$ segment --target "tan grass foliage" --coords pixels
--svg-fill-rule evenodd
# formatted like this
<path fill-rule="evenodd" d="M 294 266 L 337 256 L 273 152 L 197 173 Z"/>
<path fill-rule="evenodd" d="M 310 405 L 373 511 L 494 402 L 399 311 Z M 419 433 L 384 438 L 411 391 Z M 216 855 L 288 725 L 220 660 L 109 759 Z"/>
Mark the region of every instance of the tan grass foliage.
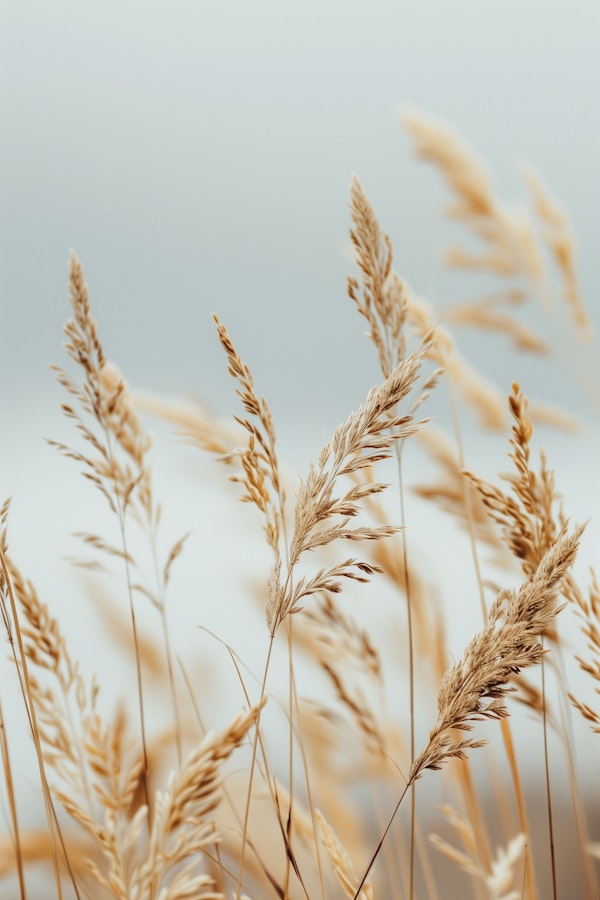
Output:
<path fill-rule="evenodd" d="M 110 591 L 95 586 L 76 602 L 92 602 L 108 624 L 108 653 L 128 667 L 135 697 L 120 697 L 112 709 L 107 693 L 110 671 L 87 676 L 48 585 L 39 592 L 18 566 L 8 541 L 9 501 L 0 508 L 0 603 L 14 679 L 34 752 L 46 823 L 25 828 L 13 744 L 0 703 L 0 736 L 7 832 L 0 840 L 0 875 L 21 900 L 34 900 L 30 877 L 35 866 L 49 868 L 44 897 L 131 900 L 318 900 L 471 896 L 510 900 L 565 896 L 599 898 L 597 821 L 589 824 L 574 754 L 582 735 L 600 731 L 600 712 L 572 680 L 574 671 L 600 696 L 600 591 L 595 573 L 582 589 L 574 565 L 585 527 L 571 524 L 551 466 L 552 451 L 534 453 L 534 422 L 571 427 L 573 418 L 527 398 L 515 380 L 508 396 L 510 472 L 493 481 L 478 476 L 460 431 L 461 399 L 487 429 L 506 429 L 505 385 L 494 385 L 459 351 L 455 331 L 465 325 L 508 337 L 517 350 L 539 356 L 554 351 L 544 329 L 526 323 L 520 314 L 532 296 L 552 308 L 548 257 L 581 339 L 593 337 L 577 274 L 573 233 L 565 212 L 533 170 L 525 172 L 535 215 L 500 200 L 486 166 L 452 128 L 412 111 L 403 117 L 417 154 L 437 166 L 453 196 L 446 214 L 469 235 L 445 255 L 453 269 L 476 270 L 498 279 L 498 290 L 436 309 L 395 272 L 392 243 L 356 175 L 350 185 L 351 238 L 358 272 L 347 279 L 348 297 L 367 323 L 382 379 L 347 413 L 301 477 L 290 475 L 280 459 L 274 417 L 224 324 L 213 318 L 242 409 L 231 426 L 214 417 L 201 403 L 164 401 L 132 391 L 101 343 L 80 261 L 72 253 L 68 269 L 72 319 L 64 327 L 70 371 L 54 370 L 68 397 L 61 410 L 74 427 L 73 445 L 49 442 L 77 464 L 110 508 L 112 531 L 85 522 L 76 536 L 86 555 L 73 560 L 95 578 L 111 573 Z M 259 592 L 265 607 L 267 648 L 261 677 L 219 636 L 233 668 L 204 677 L 205 659 L 182 660 L 172 646 L 170 619 L 172 574 L 186 548 L 187 534 L 163 548 L 151 463 L 152 444 L 140 411 L 169 420 L 194 447 L 215 454 L 258 517 L 271 558 Z M 472 608 L 470 638 L 458 659 L 446 637 L 446 616 L 456 614 L 428 534 L 421 536 L 432 563 L 426 569 L 413 549 L 419 537 L 404 500 L 408 481 L 422 505 L 468 536 L 463 567 L 474 571 L 479 597 L 461 598 L 460 610 Z M 546 811 L 541 819 L 525 776 L 519 730 L 510 728 L 511 698 L 524 701 L 541 736 L 539 769 L 545 773 Z M 423 838 L 432 814 L 420 780 L 427 770 L 442 770 L 444 805 L 434 853 Z M 420 418 L 421 408 L 443 378 L 450 384 L 452 435 Z M 407 440 L 431 460 L 440 474 L 417 484 L 403 454 Z M 566 871 L 556 847 L 574 834 L 581 880 Z M 502 738 L 474 769 L 468 757 L 495 736 L 494 720 Z M 584 646 L 574 647 L 563 625 L 573 615 Z M 234 685 L 243 694 L 243 708 L 226 716 Z M 232 598 L 246 617 L 252 613 L 250 584 L 246 596 Z M 396 463 L 393 487 L 380 479 L 391 461 Z M 210 602 L 222 603 L 221 587 L 213 585 Z M 571 721 L 564 711 L 574 706 L 583 718 Z"/>
<path fill-rule="evenodd" d="M 428 743 L 411 767 L 409 782 L 414 781 L 427 768 L 436 769 L 451 758 L 464 758 L 466 750 L 482 746 L 482 740 L 458 739 L 452 732 L 471 731 L 474 722 L 484 718 L 498 719 L 507 716 L 506 697 L 511 690 L 511 676 L 540 661 L 544 652 L 540 638 L 548 629 L 560 609 L 556 601 L 563 580 L 574 560 L 582 531 L 580 527 L 572 536 L 563 536 L 545 554 L 536 570 L 518 591 L 502 592 L 490 609 L 488 625 L 471 640 L 463 656 L 444 676 L 438 694 L 438 718 L 430 734 Z"/>
<path fill-rule="evenodd" d="M 445 258 L 447 264 L 456 267 L 488 270 L 503 276 L 523 275 L 536 284 L 541 276 L 542 264 L 531 222 L 517 209 L 511 209 L 500 202 L 494 190 L 491 178 L 485 165 L 453 128 L 433 118 L 414 111 L 405 111 L 402 119 L 414 142 L 417 155 L 437 166 L 454 196 L 453 202 L 446 207 L 446 215 L 463 225 L 480 240 L 485 249 L 480 253 L 474 253 L 463 248 L 453 247 L 447 251 Z"/>

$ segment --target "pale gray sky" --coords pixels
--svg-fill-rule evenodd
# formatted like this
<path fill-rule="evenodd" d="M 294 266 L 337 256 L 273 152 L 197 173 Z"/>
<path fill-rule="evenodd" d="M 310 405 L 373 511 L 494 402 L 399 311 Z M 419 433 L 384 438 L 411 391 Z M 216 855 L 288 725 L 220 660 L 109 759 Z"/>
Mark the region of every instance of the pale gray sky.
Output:
<path fill-rule="evenodd" d="M 439 216 L 446 194 L 436 174 L 411 158 L 409 144 L 396 119 L 400 105 L 416 105 L 455 124 L 491 164 L 501 193 L 509 200 L 523 196 L 516 163 L 525 158 L 537 166 L 573 218 L 580 244 L 580 270 L 589 304 L 597 304 L 599 281 L 596 267 L 597 169 L 600 147 L 597 95 L 600 72 L 600 8 L 596 2 L 454 0 L 406 2 L 315 0 L 289 4 L 278 0 L 173 2 L 4 0 L 2 7 L 2 172 L 3 396 L 14 416 L 26 398 L 52 390 L 47 363 L 61 361 L 61 328 L 67 313 L 65 280 L 68 249 L 73 246 L 82 260 L 105 347 L 135 386 L 172 393 L 193 390 L 211 397 L 226 412 L 234 406 L 209 314 L 218 311 L 280 417 L 334 423 L 361 399 L 376 373 L 372 352 L 363 339 L 363 325 L 345 297 L 345 276 L 353 267 L 344 254 L 348 228 L 347 193 L 351 173 L 356 170 L 395 243 L 397 268 L 417 290 L 440 301 L 469 292 L 463 279 L 441 272 L 437 261 L 450 232 Z"/>

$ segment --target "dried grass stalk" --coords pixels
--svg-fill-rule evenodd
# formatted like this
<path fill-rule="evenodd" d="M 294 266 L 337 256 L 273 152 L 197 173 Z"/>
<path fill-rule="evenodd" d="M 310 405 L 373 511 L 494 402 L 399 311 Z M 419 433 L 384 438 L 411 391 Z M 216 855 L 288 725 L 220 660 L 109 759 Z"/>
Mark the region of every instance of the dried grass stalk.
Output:
<path fill-rule="evenodd" d="M 407 287 L 392 267 L 393 259 L 391 240 L 381 227 L 374 210 L 358 178 L 354 174 L 350 189 L 350 207 L 353 224 L 350 234 L 362 278 L 362 292 L 355 277 L 349 277 L 347 283 L 348 294 L 369 324 L 370 329 L 368 335 L 377 348 L 381 370 L 386 379 L 406 355 L 406 342 L 404 331 L 408 308 Z"/>
<path fill-rule="evenodd" d="M 354 871 L 350 858 L 331 827 L 327 822 L 320 811 L 316 810 L 316 815 L 319 825 L 322 842 L 334 866 L 335 873 L 347 897 L 353 897 L 358 896 L 359 900 L 373 900 L 373 890 L 371 885 L 367 882 L 362 886 L 359 893 L 355 895 L 358 879 Z"/>
<path fill-rule="evenodd" d="M 454 202 L 446 206 L 446 215 L 462 224 L 483 242 L 486 249 L 480 253 L 473 253 L 462 248 L 452 248 L 447 251 L 445 258 L 447 264 L 456 267 L 487 270 L 502 276 L 524 275 L 536 285 L 540 280 L 543 267 L 531 221 L 519 210 L 509 209 L 502 205 L 495 195 L 490 175 L 486 167 L 456 131 L 445 123 L 415 111 L 405 111 L 402 116 L 403 123 L 410 133 L 418 156 L 432 163 L 439 169 L 454 197 Z"/>
<path fill-rule="evenodd" d="M 582 622 L 581 630 L 587 641 L 588 659 L 580 655 L 575 656 L 581 670 L 592 678 L 595 693 L 600 696 L 600 588 L 595 572 L 592 570 L 592 581 L 589 591 L 589 601 L 580 594 L 576 594 L 577 612 Z M 595 733 L 600 733 L 600 712 L 569 693 L 569 699 L 589 723 Z"/>
<path fill-rule="evenodd" d="M 154 815 L 147 858 L 133 870 L 131 878 L 131 896 L 174 900 L 195 897 L 205 900 L 221 900 L 223 894 L 211 891 L 212 879 L 209 875 L 196 873 L 204 852 L 219 839 L 219 830 L 212 816 L 221 802 L 222 765 L 243 742 L 249 729 L 257 722 L 259 708 L 258 704 L 248 711 L 238 714 L 226 729 L 207 734 L 199 746 L 190 753 L 179 772 L 173 772 L 165 790 L 157 793 Z"/>
<path fill-rule="evenodd" d="M 322 448 L 316 464 L 311 464 L 307 478 L 301 482 L 296 498 L 293 530 L 286 554 L 285 575 L 280 541 L 284 528 L 284 500 L 275 445 L 275 436 L 270 409 L 265 399 L 256 394 L 250 370 L 239 356 L 226 329 L 215 316 L 219 337 L 227 355 L 230 373 L 239 383 L 237 392 L 251 418 L 236 418 L 249 434 L 247 448 L 238 452 L 243 474 L 232 478 L 242 483 L 245 490 L 242 499 L 255 505 L 265 518 L 267 540 L 274 553 L 274 563 L 269 581 L 266 615 L 270 634 L 274 635 L 285 618 L 300 611 L 302 599 L 322 591 L 340 592 L 342 577 L 364 583 L 378 569 L 370 564 L 353 558 L 294 582 L 293 572 L 302 555 L 340 540 L 356 541 L 377 540 L 393 535 L 398 529 L 392 526 L 349 527 L 352 519 L 358 515 L 365 498 L 384 489 L 384 485 L 373 483 L 352 485 L 340 498 L 334 492 L 342 476 L 350 476 L 388 457 L 394 444 L 416 432 L 420 424 L 410 415 L 399 416 L 397 409 L 415 387 L 423 359 L 428 350 L 426 343 L 399 364 L 382 384 L 372 389 L 363 405 L 338 427 L 331 441 Z"/>
<path fill-rule="evenodd" d="M 567 216 L 538 174 L 531 167 L 525 166 L 523 170 L 524 179 L 531 192 L 534 209 L 541 223 L 542 235 L 550 250 L 563 281 L 562 287 L 564 298 L 570 308 L 581 339 L 589 343 L 592 337 L 591 324 L 584 305 L 578 280 L 575 262 L 575 240 L 572 228 Z"/>
<path fill-rule="evenodd" d="M 495 333 L 504 333 L 511 339 L 515 348 L 522 351 L 543 355 L 548 354 L 550 350 L 549 344 L 530 327 L 515 316 L 501 310 L 502 304 L 510 307 L 522 305 L 526 300 L 526 294 L 521 290 L 514 290 L 444 307 L 443 312 L 444 322 L 449 325 L 464 325 L 481 329 Z"/>
<path fill-rule="evenodd" d="M 562 535 L 543 557 L 536 569 L 518 591 L 501 592 L 490 610 L 488 625 L 471 640 L 462 657 L 445 675 L 438 693 L 438 718 L 430 734 L 428 744 L 414 761 L 407 780 L 410 784 L 427 769 L 438 769 L 451 758 L 465 758 L 467 750 L 482 746 L 485 741 L 458 738 L 454 732 L 469 732 L 476 721 L 487 718 L 498 719 L 507 717 L 506 696 L 513 690 L 511 679 L 514 674 L 541 661 L 544 651 L 540 638 L 553 622 L 560 608 L 556 601 L 563 581 L 575 557 L 583 527 L 578 527 L 572 535 Z"/>
<path fill-rule="evenodd" d="M 523 892 L 513 889 L 515 878 L 515 866 L 521 861 L 526 844 L 526 836 L 522 833 L 517 834 L 508 842 L 507 846 L 498 848 L 496 858 L 492 860 L 489 869 L 483 866 L 476 853 L 476 842 L 471 823 L 459 817 L 452 807 L 446 805 L 440 809 L 460 836 L 463 843 L 467 849 L 462 851 L 435 834 L 430 835 L 430 841 L 436 848 L 475 880 L 476 884 L 485 885 L 487 900 L 520 900 Z"/>

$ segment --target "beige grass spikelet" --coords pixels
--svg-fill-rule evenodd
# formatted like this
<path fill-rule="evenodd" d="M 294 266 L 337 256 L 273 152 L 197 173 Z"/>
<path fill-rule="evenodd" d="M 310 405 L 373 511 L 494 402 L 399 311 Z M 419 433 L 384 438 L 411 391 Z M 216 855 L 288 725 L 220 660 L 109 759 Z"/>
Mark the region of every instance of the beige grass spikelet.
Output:
<path fill-rule="evenodd" d="M 413 139 L 416 154 L 437 167 L 454 195 L 454 201 L 445 208 L 447 216 L 465 225 L 486 247 L 479 255 L 454 246 L 446 252 L 446 264 L 456 267 L 487 270 L 502 276 L 524 276 L 537 288 L 543 273 L 543 267 L 532 224 L 523 212 L 507 208 L 497 200 L 487 168 L 454 129 L 442 122 L 420 112 L 405 110 L 401 119 Z"/>
<path fill-rule="evenodd" d="M 63 453 L 81 464 L 85 475 L 102 493 L 115 513 L 119 505 L 123 508 L 136 500 L 144 517 L 152 521 L 155 514 L 152 503 L 147 455 L 151 441 L 142 429 L 127 386 L 116 365 L 107 361 L 98 337 L 96 320 L 92 317 L 87 286 L 84 279 L 81 263 L 72 251 L 69 263 L 69 289 L 73 318 L 66 323 L 64 330 L 66 338 L 65 349 L 73 361 L 79 366 L 82 376 L 81 385 L 58 367 L 53 367 L 60 385 L 74 398 L 74 402 L 64 403 L 62 409 L 66 416 L 72 420 L 87 446 L 87 453 L 80 452 L 58 442 L 48 441 Z"/>
<path fill-rule="evenodd" d="M 533 433 L 533 424 L 527 400 L 517 384 L 513 383 L 509 404 L 513 420 L 510 455 L 515 472 L 503 477 L 510 486 L 510 493 L 488 483 L 469 472 L 465 473 L 470 482 L 475 486 L 492 519 L 500 526 L 505 541 L 514 556 L 518 558 L 525 574 L 530 575 L 538 565 L 543 555 L 563 528 L 565 522 L 556 520 L 554 509 L 557 501 L 553 472 L 548 466 L 544 452 L 540 453 L 540 472 L 535 472 L 531 465 L 531 441 Z"/>
<path fill-rule="evenodd" d="M 564 535 L 548 550 L 535 571 L 518 591 L 501 592 L 489 613 L 489 624 L 470 641 L 462 657 L 445 675 L 438 692 L 438 719 L 430 734 L 429 741 L 411 766 L 408 783 L 412 783 L 427 769 L 438 769 L 451 758 L 465 758 L 467 750 L 482 746 L 483 741 L 457 738 L 454 731 L 471 731 L 474 722 L 486 718 L 498 719 L 507 716 L 506 696 L 512 690 L 511 677 L 522 669 L 540 662 L 544 651 L 540 639 L 553 621 L 559 609 L 556 601 L 562 582 L 574 560 L 583 528 L 579 527 L 571 536 Z"/>
<path fill-rule="evenodd" d="M 442 430 L 431 425 L 416 436 L 418 442 L 439 467 L 440 473 L 438 481 L 430 478 L 413 486 L 412 490 L 417 496 L 435 503 L 458 522 L 465 529 L 473 528 L 478 541 L 482 541 L 495 551 L 495 560 L 499 561 L 507 555 L 504 547 L 490 518 L 484 503 L 479 494 L 468 481 L 459 464 L 456 449 Z M 469 507 L 467 512 L 465 497 L 465 490 L 470 490 Z"/>
<path fill-rule="evenodd" d="M 587 652 L 586 657 L 576 653 L 575 658 L 579 664 L 581 670 L 592 679 L 595 693 L 600 697 L 600 586 L 595 572 L 592 569 L 592 581 L 590 586 L 588 599 L 578 592 L 573 595 L 576 605 L 576 611 L 581 621 L 581 631 L 587 642 Z M 569 699 L 590 725 L 593 731 L 600 734 L 600 712 L 581 700 L 569 692 Z"/>
<path fill-rule="evenodd" d="M 227 728 L 207 734 L 199 746 L 189 754 L 180 771 L 172 773 L 166 789 L 157 793 L 147 858 L 134 869 L 131 878 L 132 896 L 152 900 L 164 897 L 173 900 L 191 895 L 185 891 L 193 872 L 197 899 L 221 897 L 210 890 L 212 879 L 206 875 L 197 875 L 196 868 L 201 859 L 202 850 L 219 839 L 218 829 L 211 815 L 221 802 L 221 766 L 244 740 L 248 731 L 256 722 L 259 712 L 259 705 L 237 715 Z M 184 879 L 177 871 L 182 864 L 186 866 Z"/>
<path fill-rule="evenodd" d="M 498 847 L 495 858 L 491 860 L 489 868 L 483 865 L 477 853 L 477 846 L 471 822 L 460 817 L 452 807 L 447 804 L 440 809 L 460 837 L 465 850 L 461 850 L 435 833 L 429 836 L 431 844 L 475 880 L 475 889 L 478 890 L 480 885 L 485 887 L 486 897 L 490 900 L 519 900 L 522 896 L 521 892 L 513 889 L 515 881 L 515 866 L 522 859 L 526 841 L 525 835 L 520 833 L 511 838 L 506 847 Z"/>
<path fill-rule="evenodd" d="M 320 829 L 322 842 L 334 866 L 335 873 L 347 897 L 351 898 L 355 897 L 355 892 L 358 880 L 350 859 L 331 827 L 327 822 L 318 808 L 315 812 Z M 373 900 L 373 890 L 369 882 L 365 882 L 358 896 L 358 900 Z"/>
<path fill-rule="evenodd" d="M 371 482 L 352 484 L 340 498 L 334 493 L 343 476 L 351 476 L 388 457 L 395 443 L 415 433 L 420 425 L 411 415 L 400 415 L 398 411 L 402 402 L 408 398 L 417 381 L 427 345 L 422 346 L 398 364 L 390 376 L 381 384 L 370 391 L 364 404 L 336 429 L 332 439 L 322 448 L 316 464 L 311 463 L 308 475 L 301 483 L 297 493 L 287 575 L 283 577 L 280 563 L 274 567 L 269 583 L 267 606 L 267 622 L 272 635 L 286 617 L 299 611 L 302 599 L 324 590 L 338 593 L 341 588 L 340 577 L 363 582 L 380 569 L 367 562 L 351 558 L 328 569 L 321 569 L 313 577 L 302 577 L 294 583 L 291 576 L 295 566 L 305 553 L 341 540 L 353 541 L 379 540 L 395 534 L 399 528 L 390 525 L 350 527 L 351 519 L 358 515 L 366 497 L 381 491 L 382 485 Z"/>
<path fill-rule="evenodd" d="M 239 446 L 242 438 L 241 430 L 219 420 L 200 402 L 163 399 L 148 393 L 137 391 L 133 398 L 136 408 L 174 425 L 178 428 L 178 434 L 186 441 L 197 446 L 203 450 L 221 457 L 230 457 Z"/>
<path fill-rule="evenodd" d="M 32 699 L 35 705 L 45 764 L 55 774 L 51 786 L 55 796 L 72 819 L 90 835 L 94 855 L 87 858 L 88 869 L 99 884 L 108 888 L 115 897 L 127 900 L 125 833 L 134 841 L 139 834 L 139 824 L 129 823 L 130 806 L 140 774 L 140 763 L 127 764 L 126 741 L 122 719 L 110 724 L 103 721 L 96 710 L 98 690 L 94 680 L 88 685 L 79 673 L 79 666 L 72 658 L 57 621 L 38 597 L 33 585 L 25 581 L 11 560 L 10 565 L 12 585 L 24 615 L 23 633 L 27 635 L 26 654 L 32 666 L 30 677 Z"/>
<path fill-rule="evenodd" d="M 486 877 L 486 886 L 490 893 L 490 900 L 519 900 L 522 896 L 521 890 L 512 890 L 511 887 L 514 881 L 514 867 L 522 859 L 525 848 L 526 838 L 525 834 L 519 833 L 510 840 L 506 848 L 498 848 L 496 857 L 492 862 L 492 872 Z"/>
<path fill-rule="evenodd" d="M 482 424 L 486 427 L 495 430 L 500 430 L 504 427 L 506 418 L 501 394 L 495 386 L 487 380 L 460 354 L 448 329 L 437 321 L 427 303 L 409 290 L 407 297 L 408 320 L 417 334 L 422 337 L 429 336 L 430 342 L 430 356 L 449 376 L 465 400 L 476 412 Z"/>
<path fill-rule="evenodd" d="M 374 210 L 358 178 L 354 174 L 350 189 L 350 207 L 353 224 L 350 235 L 362 279 L 362 292 L 355 277 L 348 278 L 347 285 L 348 294 L 368 323 L 370 328 L 368 335 L 377 348 L 382 375 L 387 378 L 406 354 L 406 340 L 403 332 L 407 314 L 407 287 L 392 267 L 393 257 L 391 240 L 381 227 Z"/>
<path fill-rule="evenodd" d="M 584 304 L 578 279 L 575 261 L 575 241 L 573 231 L 567 216 L 538 174 L 530 166 L 523 166 L 523 175 L 532 195 L 534 208 L 542 227 L 542 235 L 549 247 L 563 280 L 563 293 L 565 300 L 570 308 L 581 339 L 589 343 L 592 337 L 591 324 Z"/>
<path fill-rule="evenodd" d="M 514 290 L 499 294 L 494 294 L 443 307 L 443 320 L 447 326 L 464 325 L 481 329 L 495 333 L 504 333 L 511 339 L 515 348 L 519 350 L 542 355 L 548 354 L 550 350 L 548 343 L 529 326 L 514 315 L 502 310 L 502 306 L 514 307 L 524 304 L 527 298 L 523 290 Z"/>
<path fill-rule="evenodd" d="M 243 487 L 242 501 L 252 503 L 257 507 L 264 519 L 264 527 L 267 541 L 273 552 L 276 568 L 281 558 L 280 541 L 284 528 L 283 520 L 285 499 L 279 472 L 279 465 L 276 444 L 276 436 L 271 411 L 267 400 L 256 393 L 252 372 L 239 355 L 225 326 L 213 315 L 219 339 L 226 353 L 229 374 L 239 383 L 236 390 L 248 417 L 235 417 L 236 422 L 246 431 L 246 448 L 231 452 L 222 458 L 224 462 L 230 462 L 237 456 L 241 473 L 230 476 L 230 480 L 240 483 Z"/>
<path fill-rule="evenodd" d="M 527 399 L 515 381 L 509 396 L 509 405 L 513 419 L 510 456 L 515 471 L 503 477 L 510 487 L 508 492 L 468 472 L 464 474 L 476 488 L 491 517 L 500 527 L 504 542 L 519 562 L 525 575 L 531 575 L 544 555 L 566 528 L 566 522 L 555 486 L 555 476 L 547 461 L 544 451 L 540 451 L 540 463 L 538 472 L 531 465 L 531 441 L 534 429 Z M 585 605 L 583 595 L 573 578 L 568 573 L 562 585 L 562 592 L 565 598 L 583 611 Z M 548 636 L 556 641 L 556 632 L 553 627 Z"/>
<path fill-rule="evenodd" d="M 359 626 L 355 620 L 341 609 L 334 596 L 328 593 L 317 594 L 315 603 L 305 610 L 295 626 L 295 640 L 315 661 L 326 675 L 339 702 L 348 715 L 352 724 L 364 738 L 365 750 L 377 758 L 390 751 L 390 723 L 385 720 L 381 702 L 384 692 L 382 664 L 380 655 L 367 630 Z M 374 546 L 384 546 L 389 542 L 376 542 Z"/>

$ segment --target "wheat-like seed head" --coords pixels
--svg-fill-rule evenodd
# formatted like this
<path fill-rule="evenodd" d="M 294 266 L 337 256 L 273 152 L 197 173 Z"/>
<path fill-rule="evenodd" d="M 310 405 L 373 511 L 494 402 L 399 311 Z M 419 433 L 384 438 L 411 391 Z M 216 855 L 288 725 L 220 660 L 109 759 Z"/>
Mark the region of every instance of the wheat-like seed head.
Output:
<path fill-rule="evenodd" d="M 543 355 L 550 353 L 550 348 L 546 340 L 537 333 L 534 329 L 510 312 L 503 311 L 502 306 L 512 308 L 524 304 L 527 299 L 526 293 L 519 289 L 514 289 L 481 297 L 477 299 L 445 306 L 443 310 L 443 320 L 446 325 L 464 325 L 481 329 L 497 334 L 503 333 L 510 338 L 516 350 Z"/>
<path fill-rule="evenodd" d="M 343 889 L 346 896 L 351 898 L 355 897 L 355 892 L 358 879 L 349 856 L 337 836 L 320 811 L 315 811 L 320 830 L 322 842 L 334 866 L 335 873 Z M 373 900 L 373 887 L 366 881 L 358 896 L 358 900 Z"/>
<path fill-rule="evenodd" d="M 132 896 L 151 897 L 168 897 L 185 897 L 184 888 L 193 873 L 196 890 L 203 890 L 193 895 L 204 900 L 214 897 L 222 898 L 222 894 L 215 895 L 209 890 L 213 880 L 206 875 L 198 875 L 196 870 L 205 849 L 219 839 L 218 827 L 211 815 L 221 803 L 222 765 L 243 741 L 248 731 L 257 721 L 260 709 L 258 705 L 238 714 L 227 728 L 207 734 L 199 746 L 190 753 L 179 772 L 173 772 L 165 789 L 157 793 L 147 858 L 135 869 L 131 877 Z M 185 864 L 186 880 L 182 878 L 177 868 Z"/>
<path fill-rule="evenodd" d="M 351 559 L 325 570 L 321 569 L 313 578 L 300 578 L 294 585 L 291 573 L 303 554 L 339 540 L 359 541 L 378 540 L 393 535 L 399 528 L 386 525 L 371 527 L 350 527 L 351 519 L 358 515 L 367 497 L 381 491 L 382 485 L 373 482 L 355 483 L 339 498 L 334 493 L 341 477 L 354 475 L 378 461 L 388 458 L 394 443 L 415 433 L 420 424 L 409 415 L 400 416 L 397 411 L 401 402 L 407 398 L 415 385 L 428 346 L 424 345 L 398 365 L 390 376 L 380 385 L 370 391 L 365 403 L 336 430 L 331 441 L 322 448 L 316 464 L 312 463 L 307 477 L 300 484 L 296 499 L 293 534 L 290 543 L 288 575 L 283 579 L 281 564 L 275 566 L 270 577 L 267 607 L 267 623 L 273 635 L 286 616 L 299 612 L 301 599 L 323 590 L 339 593 L 341 577 L 363 582 L 379 568 L 367 562 Z"/>
<path fill-rule="evenodd" d="M 455 131 L 444 123 L 414 111 L 406 111 L 401 118 L 414 142 L 416 155 L 436 165 L 454 195 L 454 202 L 446 207 L 447 215 L 463 224 L 482 241 L 486 248 L 481 254 L 472 253 L 461 248 L 451 248 L 446 254 L 446 262 L 449 266 L 488 270 L 503 276 L 525 275 L 536 286 L 542 274 L 542 264 L 531 222 L 518 210 L 511 210 L 501 205 L 495 195 L 490 176 L 485 166 Z"/>
<path fill-rule="evenodd" d="M 441 811 L 460 837 L 462 845 L 465 849 L 459 849 L 436 834 L 430 835 L 430 843 L 478 882 L 485 885 L 489 900 L 518 900 L 523 894 L 512 889 L 515 878 L 514 866 L 521 860 L 526 843 L 526 835 L 522 833 L 517 834 L 508 842 L 507 846 L 498 848 L 495 859 L 491 859 L 489 867 L 482 863 L 477 851 L 477 842 L 472 822 L 463 818 L 449 805 L 445 804 Z"/>
<path fill-rule="evenodd" d="M 534 208 L 541 224 L 542 236 L 550 249 L 563 280 L 562 291 L 565 299 L 570 308 L 581 339 L 589 342 L 592 337 L 592 327 L 583 300 L 578 280 L 575 262 L 575 240 L 572 228 L 567 216 L 538 174 L 527 165 L 523 170 L 525 181 L 531 192 Z"/>
<path fill-rule="evenodd" d="M 368 335 L 377 348 L 380 366 L 384 377 L 389 377 L 394 369 L 405 356 L 406 342 L 404 327 L 407 316 L 407 287 L 392 267 L 393 257 L 391 240 L 381 227 L 375 213 L 357 176 L 353 176 L 350 191 L 350 206 L 353 225 L 350 236 L 355 249 L 356 259 L 362 275 L 362 292 L 355 278 L 348 278 L 347 286 L 348 294 L 371 327 Z"/>
<path fill-rule="evenodd" d="M 245 492 L 240 499 L 255 504 L 264 518 L 267 541 L 275 556 L 276 564 L 280 557 L 279 543 L 283 529 L 282 512 L 285 500 L 280 477 L 276 446 L 276 438 L 271 411 L 266 399 L 257 395 L 251 370 L 241 359 L 224 325 L 213 315 L 219 339 L 226 353 L 229 372 L 239 385 L 236 391 L 250 418 L 235 416 L 236 421 L 247 431 L 247 445 L 245 449 L 226 454 L 222 460 L 230 463 L 234 457 L 238 457 L 242 473 L 230 476 L 231 480 L 241 483 Z"/>
<path fill-rule="evenodd" d="M 474 722 L 484 718 L 498 719 L 507 716 L 506 696 L 512 690 L 511 679 L 515 673 L 540 661 L 544 652 L 540 639 L 553 621 L 559 610 L 556 600 L 563 580 L 574 560 L 583 528 L 579 527 L 571 536 L 564 535 L 547 551 L 536 570 L 518 591 L 501 592 L 490 611 L 489 624 L 470 641 L 463 656 L 444 676 L 438 692 L 438 719 L 430 734 L 429 742 L 412 764 L 408 780 L 411 784 L 426 769 L 438 769 L 450 758 L 465 758 L 467 750 L 482 746 L 483 741 L 457 738 L 453 731 L 471 731 Z"/>
<path fill-rule="evenodd" d="M 73 401 L 62 405 L 63 412 L 72 421 L 89 448 L 86 454 L 55 441 L 48 441 L 65 455 L 81 464 L 85 477 L 98 488 L 116 514 L 130 505 L 134 514 L 141 514 L 147 522 L 154 523 L 160 513 L 153 505 L 150 472 L 147 457 L 151 442 L 141 427 L 129 390 L 116 365 L 107 361 L 97 333 L 97 324 L 92 316 L 87 287 L 84 280 L 82 266 L 72 251 L 69 263 L 69 291 L 74 317 L 65 324 L 66 349 L 69 356 L 80 368 L 82 379 L 81 384 L 58 367 L 53 367 L 59 383 L 73 397 Z"/>

